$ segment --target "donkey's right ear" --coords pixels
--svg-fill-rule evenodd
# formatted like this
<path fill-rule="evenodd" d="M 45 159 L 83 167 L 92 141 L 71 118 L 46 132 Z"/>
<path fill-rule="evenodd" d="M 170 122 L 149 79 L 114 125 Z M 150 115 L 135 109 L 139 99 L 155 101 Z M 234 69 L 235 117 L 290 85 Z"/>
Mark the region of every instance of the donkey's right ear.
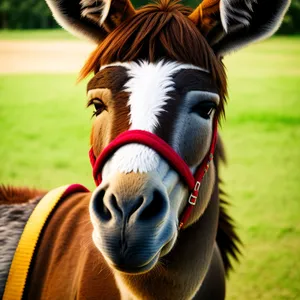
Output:
<path fill-rule="evenodd" d="M 61 26 L 74 35 L 81 37 L 87 38 L 99 44 L 107 35 L 125 20 L 135 14 L 135 11 L 133 6 L 129 0 L 46 0 L 46 1 L 56 20 Z"/>

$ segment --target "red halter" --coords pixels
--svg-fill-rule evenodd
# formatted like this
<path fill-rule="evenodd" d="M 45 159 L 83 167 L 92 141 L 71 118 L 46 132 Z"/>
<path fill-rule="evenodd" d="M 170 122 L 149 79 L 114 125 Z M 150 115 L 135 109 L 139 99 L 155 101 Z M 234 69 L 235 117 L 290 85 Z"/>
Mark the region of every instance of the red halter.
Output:
<path fill-rule="evenodd" d="M 92 147 L 90 150 L 89 155 L 91 164 L 93 168 L 93 176 L 97 186 L 102 182 L 101 172 L 108 158 L 118 149 L 126 144 L 135 143 L 145 145 L 154 150 L 165 159 L 174 170 L 179 174 L 181 178 L 187 185 L 191 193 L 189 197 L 188 202 L 180 218 L 179 229 L 181 229 L 187 221 L 191 214 L 193 208 L 196 204 L 201 183 L 209 167 L 209 164 L 213 158 L 217 140 L 217 118 L 214 118 L 212 139 L 209 151 L 196 171 L 194 176 L 185 162 L 175 151 L 174 149 L 163 140 L 156 135 L 147 131 L 139 130 L 130 130 L 120 134 L 103 150 L 97 158 L 95 156 Z"/>

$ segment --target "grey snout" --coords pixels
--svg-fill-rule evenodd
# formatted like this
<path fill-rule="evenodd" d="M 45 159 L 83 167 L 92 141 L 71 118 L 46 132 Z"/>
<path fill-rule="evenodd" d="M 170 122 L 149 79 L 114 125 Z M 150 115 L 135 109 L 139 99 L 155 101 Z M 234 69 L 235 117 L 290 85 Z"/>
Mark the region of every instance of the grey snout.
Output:
<path fill-rule="evenodd" d="M 93 194 L 90 205 L 90 211 L 94 229 L 93 239 L 96 245 L 111 265 L 118 270 L 129 273 L 139 273 L 149 269 L 156 263 L 164 246 L 171 240 L 174 235 L 174 229 L 169 218 L 170 208 L 169 200 L 165 187 L 154 178 L 144 174 L 135 174 L 122 174 L 102 188 L 98 188 Z"/>

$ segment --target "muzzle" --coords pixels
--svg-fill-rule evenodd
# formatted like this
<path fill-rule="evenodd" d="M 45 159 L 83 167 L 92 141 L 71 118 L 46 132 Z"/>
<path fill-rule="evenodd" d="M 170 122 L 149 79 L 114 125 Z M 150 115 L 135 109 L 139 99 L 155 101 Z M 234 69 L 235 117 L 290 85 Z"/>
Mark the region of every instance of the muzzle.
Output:
<path fill-rule="evenodd" d="M 197 168 L 194 176 L 189 167 L 183 159 L 176 153 L 174 149 L 163 140 L 156 135 L 150 132 L 141 130 L 129 130 L 122 133 L 118 136 L 106 147 L 104 149 L 96 159 L 92 148 L 90 149 L 89 154 L 90 160 L 93 170 L 93 176 L 97 187 L 102 181 L 102 170 L 107 160 L 120 148 L 125 145 L 134 143 L 144 145 L 154 150 L 169 163 L 169 164 L 179 175 L 182 181 L 188 186 L 190 193 L 186 206 L 180 218 L 179 226 L 179 230 L 184 227 L 191 214 L 193 209 L 196 204 L 201 183 L 206 173 L 213 158 L 217 140 L 217 128 L 218 122 L 215 116 L 213 123 L 213 133 L 210 148 L 204 159 Z"/>

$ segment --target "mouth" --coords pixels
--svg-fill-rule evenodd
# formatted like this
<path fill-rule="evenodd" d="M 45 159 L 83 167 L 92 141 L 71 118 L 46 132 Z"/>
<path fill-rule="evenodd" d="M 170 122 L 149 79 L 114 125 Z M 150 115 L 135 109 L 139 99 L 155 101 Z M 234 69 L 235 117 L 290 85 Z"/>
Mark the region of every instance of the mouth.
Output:
<path fill-rule="evenodd" d="M 101 238 L 101 234 L 98 230 L 94 230 L 92 236 L 95 246 L 97 247 L 108 264 L 112 269 L 118 272 L 126 274 L 135 275 L 147 273 L 157 265 L 160 258 L 165 256 L 170 252 L 174 245 L 177 237 L 177 231 L 174 230 L 175 226 L 171 226 L 173 230 L 167 230 L 167 234 L 163 240 L 158 243 L 157 240 L 155 244 L 149 243 L 148 245 L 149 239 L 138 239 L 131 243 L 127 241 L 125 250 L 122 247 L 118 238 L 114 238 L 112 233 L 108 238 Z M 148 250 L 152 248 L 152 252 Z"/>
<path fill-rule="evenodd" d="M 111 262 L 109 262 L 112 268 L 119 272 L 132 275 L 138 275 L 149 272 L 157 263 L 158 260 L 160 256 L 160 253 L 157 253 L 156 255 L 144 264 L 143 265 L 135 266 L 125 264 L 119 263 L 121 264 L 115 264 Z"/>
<path fill-rule="evenodd" d="M 92 237 L 95 245 L 100 251 L 102 255 L 106 261 L 113 269 L 122 273 L 130 274 L 134 275 L 135 274 L 142 274 L 147 272 L 151 270 L 156 264 L 161 254 L 161 249 L 157 252 L 148 259 L 143 262 L 141 260 L 137 261 L 133 261 L 130 257 L 123 256 L 118 253 L 114 251 L 109 254 L 104 252 L 101 246 L 99 237 L 94 230 Z M 114 255 L 109 255 L 112 253 Z"/>
<path fill-rule="evenodd" d="M 168 243 L 163 246 L 153 257 L 143 264 L 136 266 L 133 265 L 129 263 L 125 263 L 121 262 L 117 264 L 112 262 L 109 258 L 105 257 L 110 266 L 117 271 L 122 273 L 134 275 L 138 275 L 143 274 L 148 272 L 152 269 L 157 265 L 159 259 L 164 256 L 167 255 L 174 245 L 175 239 L 173 235 L 172 239 L 170 239 Z"/>

